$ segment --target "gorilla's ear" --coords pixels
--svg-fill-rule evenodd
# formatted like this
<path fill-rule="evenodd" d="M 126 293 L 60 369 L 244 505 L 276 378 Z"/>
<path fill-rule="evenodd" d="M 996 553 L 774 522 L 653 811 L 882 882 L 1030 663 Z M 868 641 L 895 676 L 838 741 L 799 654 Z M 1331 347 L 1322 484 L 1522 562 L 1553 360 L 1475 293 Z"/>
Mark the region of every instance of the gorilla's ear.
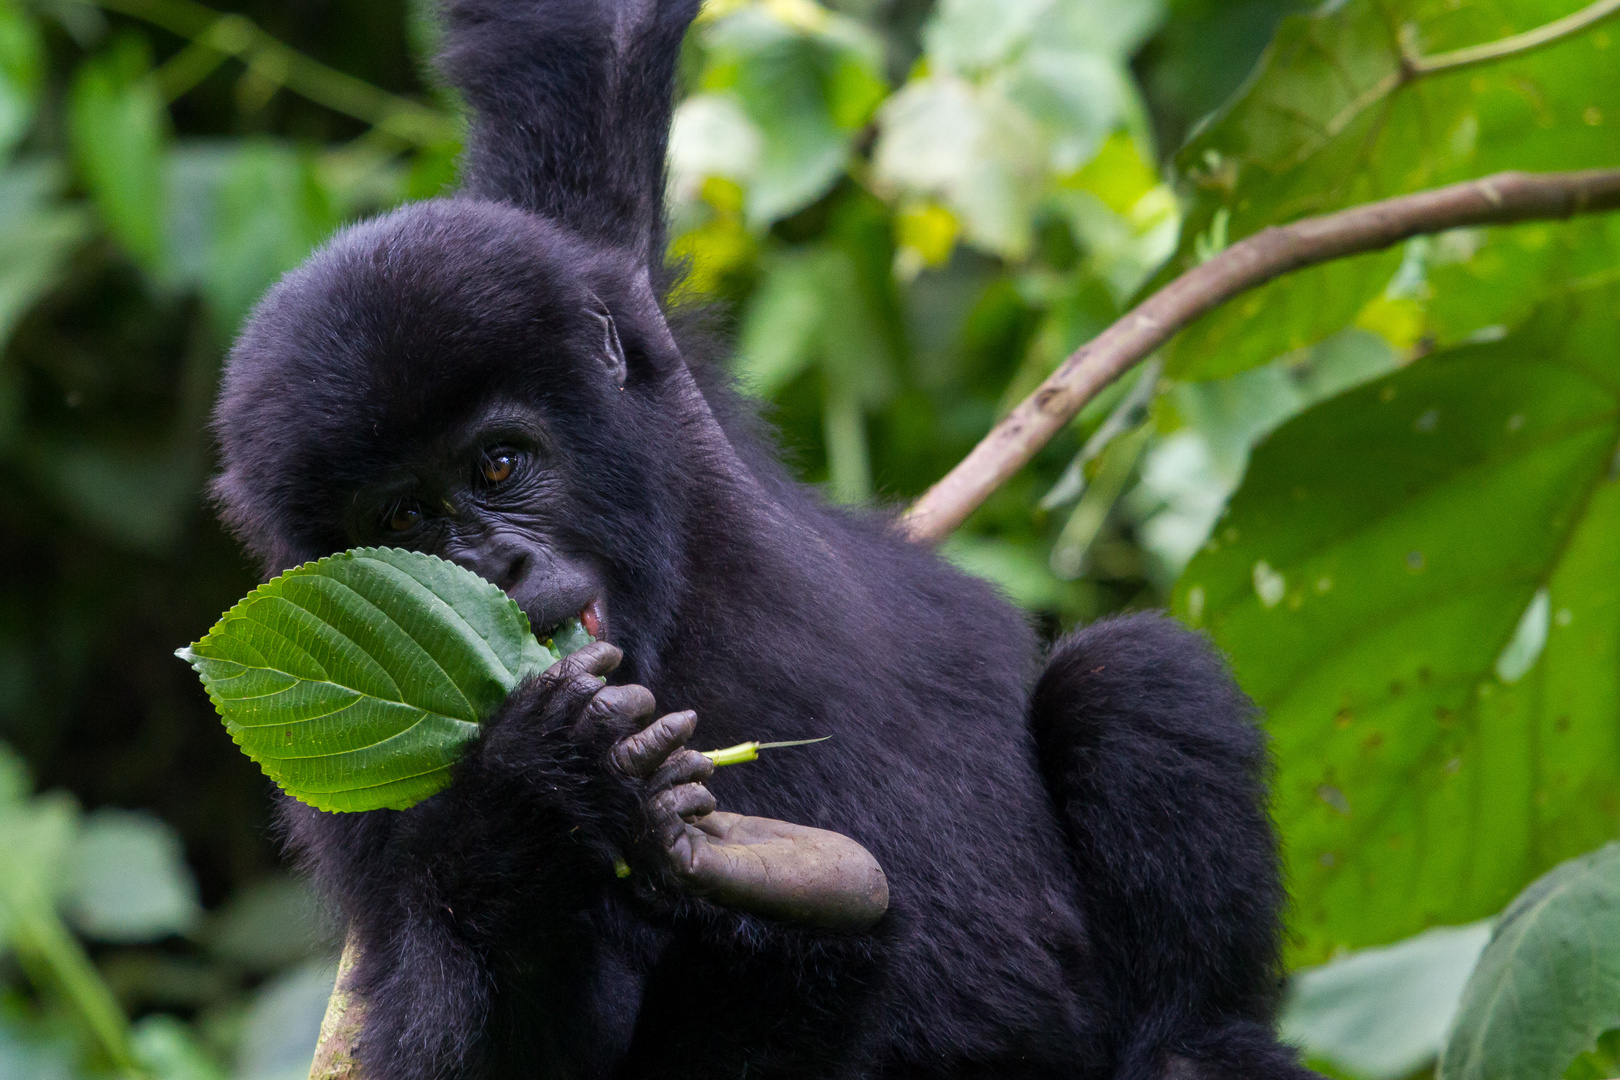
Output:
<path fill-rule="evenodd" d="M 627 363 L 615 323 L 605 304 L 593 296 L 593 304 L 587 311 L 601 323 L 603 334 L 600 356 L 601 361 L 618 388 L 623 388 L 627 378 Z"/>

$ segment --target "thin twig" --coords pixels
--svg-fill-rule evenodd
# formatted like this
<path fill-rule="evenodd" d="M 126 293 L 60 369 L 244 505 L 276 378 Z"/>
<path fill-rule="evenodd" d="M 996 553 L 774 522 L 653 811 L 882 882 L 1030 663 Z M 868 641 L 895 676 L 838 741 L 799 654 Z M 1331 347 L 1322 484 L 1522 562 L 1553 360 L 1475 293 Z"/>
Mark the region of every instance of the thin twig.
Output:
<path fill-rule="evenodd" d="M 1356 207 L 1263 230 L 1178 277 L 1068 357 L 1048 379 L 1006 417 L 949 474 L 923 495 L 900 520 L 901 530 L 912 540 L 935 544 L 950 534 L 1000 485 L 1017 472 L 1101 390 L 1204 313 L 1239 294 L 1290 271 L 1389 246 L 1418 235 L 1456 228 L 1553 219 L 1620 208 L 1620 169 L 1541 174 L 1511 172 Z"/>
<path fill-rule="evenodd" d="M 316 103 L 373 126 L 417 146 L 439 146 L 458 139 L 457 123 L 447 115 L 404 97 L 390 93 L 296 51 L 243 16 L 219 13 L 192 0 L 93 0 L 104 9 L 137 18 L 171 32 L 204 49 L 237 58 L 268 83 L 290 90 Z M 176 88 L 184 89 L 184 75 L 176 77 Z"/>
<path fill-rule="evenodd" d="M 1579 33 L 1620 12 L 1620 0 L 1599 0 L 1565 17 L 1523 33 L 1487 43 L 1423 57 L 1405 57 L 1405 68 L 1415 76 L 1423 76 L 1489 62 L 1532 52 Z"/>

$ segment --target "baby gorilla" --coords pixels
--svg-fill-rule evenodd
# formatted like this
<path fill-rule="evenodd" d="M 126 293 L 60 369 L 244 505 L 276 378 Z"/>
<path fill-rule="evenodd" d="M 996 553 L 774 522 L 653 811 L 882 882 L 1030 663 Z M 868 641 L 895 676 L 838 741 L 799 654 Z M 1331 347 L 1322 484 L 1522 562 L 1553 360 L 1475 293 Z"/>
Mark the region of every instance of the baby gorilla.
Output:
<path fill-rule="evenodd" d="M 1100 622 L 1059 643 L 1044 661 L 1026 620 L 990 588 L 900 537 L 884 515 L 834 508 L 786 475 L 753 414 L 667 325 L 661 305 L 663 167 L 676 57 L 699 0 L 450 0 L 441 67 L 474 111 L 460 194 L 407 207 L 344 231 L 267 295 L 232 350 L 215 419 L 224 467 L 215 488 L 225 519 L 270 572 L 361 543 L 437 551 L 509 592 L 541 634 L 577 614 L 601 641 L 519 690 L 491 721 L 446 790 L 407 811 L 327 815 L 286 799 L 280 810 L 288 845 L 347 918 L 361 954 L 352 982 L 369 1009 L 359 1054 L 367 1080 L 468 1080 L 497 1077 L 766 1079 L 1306 1077 L 1271 1029 L 1279 994 L 1278 915 L 1283 900 L 1265 802 L 1265 751 L 1248 703 L 1204 640 L 1155 615 Z M 686 746 L 699 717 L 705 744 L 834 738 L 719 773 Z"/>

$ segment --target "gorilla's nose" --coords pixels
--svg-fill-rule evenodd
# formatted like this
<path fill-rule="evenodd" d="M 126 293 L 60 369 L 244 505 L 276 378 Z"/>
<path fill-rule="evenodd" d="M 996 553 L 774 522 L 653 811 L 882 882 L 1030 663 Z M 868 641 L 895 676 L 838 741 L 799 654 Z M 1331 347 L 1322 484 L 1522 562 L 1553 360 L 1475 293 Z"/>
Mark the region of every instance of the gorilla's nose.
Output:
<path fill-rule="evenodd" d="M 500 544 L 446 553 L 445 557 L 450 561 L 468 569 L 508 592 L 523 579 L 529 568 L 529 554 L 517 547 Z"/>

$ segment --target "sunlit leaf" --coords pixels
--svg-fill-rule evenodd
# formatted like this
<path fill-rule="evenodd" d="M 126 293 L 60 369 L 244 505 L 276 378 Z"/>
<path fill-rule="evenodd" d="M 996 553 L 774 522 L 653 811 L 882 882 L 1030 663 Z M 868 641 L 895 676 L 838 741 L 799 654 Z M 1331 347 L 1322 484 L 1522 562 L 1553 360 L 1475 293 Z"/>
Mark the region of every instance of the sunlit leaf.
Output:
<path fill-rule="evenodd" d="M 909 83 L 886 102 L 881 115 L 882 133 L 874 152 L 873 166 L 878 179 L 892 191 L 932 197 L 947 206 L 961 222 L 965 238 L 986 250 L 1015 258 L 1026 255 L 1032 239 L 1032 213 L 1046 181 L 1047 149 L 1037 123 L 998 90 L 977 87 L 957 76 L 939 75 Z"/>
<path fill-rule="evenodd" d="M 1561 1075 L 1578 1053 L 1594 1048 L 1601 1034 L 1620 1026 L 1620 845 L 1613 844 L 1559 866 L 1530 886 L 1504 912 L 1463 995 L 1460 1012 L 1438 1072 L 1440 1080 L 1532 1080 Z"/>
<path fill-rule="evenodd" d="M 1268 716 L 1278 759 L 1274 811 L 1285 834 L 1298 960 L 1319 961 L 1336 949 L 1389 942 L 1436 923 L 1461 923 L 1492 913 L 1547 866 L 1611 836 L 1620 820 L 1620 617 L 1620 491 L 1612 466 L 1620 438 L 1620 290 L 1611 285 L 1572 291 L 1502 341 L 1458 347 L 1315 408 L 1281 428 L 1258 450 L 1228 515 L 1175 589 L 1178 613 L 1209 629 Z M 1512 685 L 1502 683 L 1498 666 L 1541 590 L 1546 590 L 1550 624 L 1544 647 Z"/>
<path fill-rule="evenodd" d="M 388 548 L 360 548 L 301 566 L 269 581 L 232 608 L 204 638 L 180 654 L 199 672 L 233 739 L 289 794 L 320 809 L 348 811 L 408 807 L 447 786 L 451 766 L 516 684 L 554 663 L 558 655 L 536 641 L 521 610 L 498 587 L 438 557 Z"/>
<path fill-rule="evenodd" d="M 867 31 L 848 19 L 822 12 L 810 26 L 787 22 L 762 8 L 749 7 L 717 20 L 704 34 L 711 61 L 704 78 L 704 88 L 728 92 L 747 115 L 760 135 L 760 149 L 747 183 L 747 215 L 751 223 L 765 225 L 797 211 L 825 193 L 845 168 L 854 136 L 882 95 L 881 49 Z"/>
<path fill-rule="evenodd" d="M 971 76 L 1007 64 L 1026 51 L 1045 47 L 1086 50 L 1096 55 L 1128 59 L 1164 18 L 1164 4 L 1158 0 L 942 0 L 924 35 L 930 61 L 951 70 Z"/>
<path fill-rule="evenodd" d="M 716 177 L 742 182 L 752 177 L 757 169 L 762 151 L 763 135 L 734 97 L 728 94 L 711 93 L 689 96 L 676 110 L 671 129 L 669 148 L 670 187 L 675 201 L 681 203 L 695 200 L 706 180 Z"/>

